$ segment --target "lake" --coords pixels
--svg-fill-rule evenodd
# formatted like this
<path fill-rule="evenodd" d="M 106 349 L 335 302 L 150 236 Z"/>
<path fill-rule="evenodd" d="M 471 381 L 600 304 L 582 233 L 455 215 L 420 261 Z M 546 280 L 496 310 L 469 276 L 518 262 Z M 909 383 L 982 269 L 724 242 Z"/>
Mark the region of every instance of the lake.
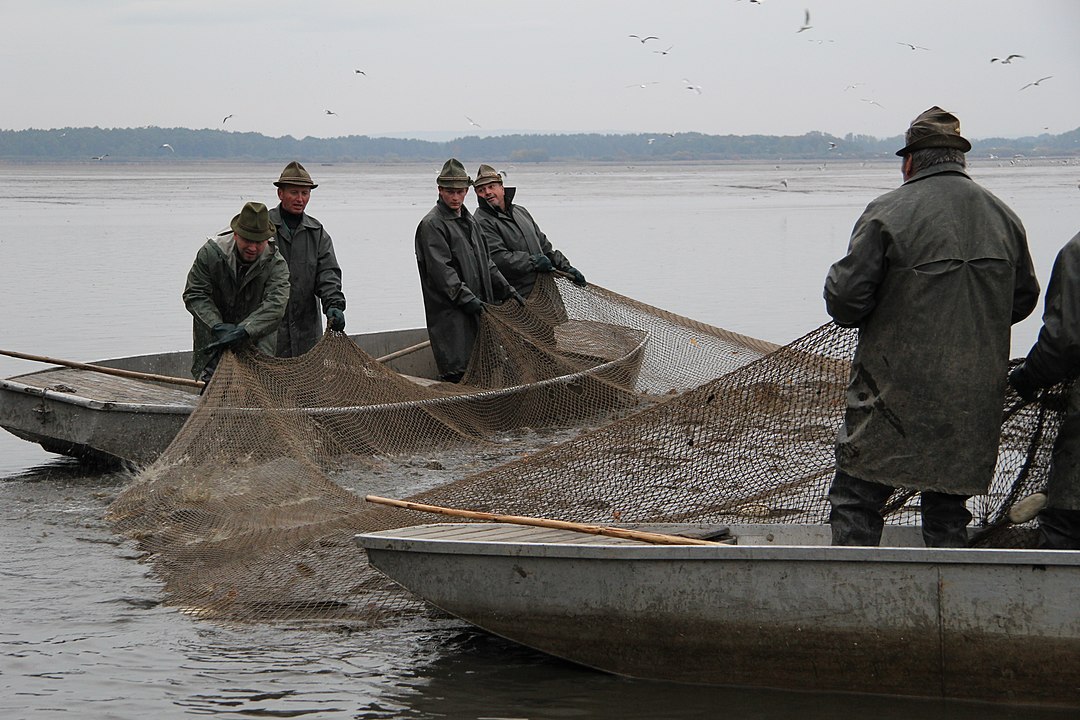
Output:
<path fill-rule="evenodd" d="M 159 604 L 160 587 L 132 546 L 113 535 L 101 516 L 128 479 L 123 473 L 96 473 L 0 432 L 0 715 L 6 718 L 127 718 L 214 715 L 247 717 L 619 719 L 672 718 L 829 718 L 855 713 L 882 719 L 1065 718 L 1072 714 L 961 704 L 676 686 L 611 677 L 554 660 L 451 621 L 419 620 L 386 630 L 228 626 L 191 618 Z M 867 202 L 900 183 L 899 162 L 853 163 L 830 163 L 504 165 L 508 179 L 549 237 L 592 282 L 661 308 L 747 335 L 785 344 L 828 321 L 820 294 L 828 266 L 845 252 L 852 225 Z M 186 163 L 112 164 L 106 161 L 66 165 L 4 165 L 0 210 L 8 228 L 1 237 L 2 349 L 82 361 L 189 348 L 192 323 L 180 300 L 186 273 L 204 238 L 223 227 L 248 199 L 276 204 L 273 184 L 283 164 Z M 344 272 L 349 332 L 421 326 L 424 318 L 413 251 L 413 229 L 435 201 L 439 164 L 307 166 L 318 184 L 308 209 L 332 234 Z M 1080 162 L 970 158 L 971 174 L 1021 215 L 1044 287 L 1057 250 L 1080 229 Z M 1024 355 L 1039 329 L 1039 311 L 1014 329 L 1013 356 Z M 27 372 L 43 366 L 0 356 L 0 377 Z M 465 162 L 471 174 L 483 159 Z"/>

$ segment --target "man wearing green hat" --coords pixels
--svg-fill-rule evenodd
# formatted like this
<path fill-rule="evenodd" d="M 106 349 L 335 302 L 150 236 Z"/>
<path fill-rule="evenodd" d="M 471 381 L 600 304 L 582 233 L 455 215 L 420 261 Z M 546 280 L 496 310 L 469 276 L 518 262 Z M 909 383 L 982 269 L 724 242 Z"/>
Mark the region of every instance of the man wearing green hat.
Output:
<path fill-rule="evenodd" d="M 928 547 L 966 547 L 969 496 L 987 492 L 996 462 L 1010 348 L 1011 325 L 1027 317 L 1036 305 L 1039 291 L 1023 225 L 1010 208 L 967 176 L 965 153 L 971 148 L 955 116 L 935 106 L 920 114 L 910 125 L 901 151 L 904 184 L 872 201 L 855 224 L 846 256 L 831 266 L 823 289 L 827 310 L 838 325 L 859 328 L 859 339 L 851 367 L 845 418 L 836 443 L 836 474 L 829 492 L 833 545 L 879 545 L 884 506 L 896 487 L 921 493 L 922 537 Z"/>
<path fill-rule="evenodd" d="M 199 250 L 188 275 L 183 297 L 186 307 L 193 317 L 193 377 L 205 381 L 212 375 L 222 350 L 253 346 L 266 355 L 274 355 L 277 345 L 277 333 L 289 299 L 289 268 L 271 240 L 275 233 L 265 204 L 249 201 L 232 220 L 228 229 L 208 239 Z"/>
<path fill-rule="evenodd" d="M 319 221 L 305 212 L 312 190 L 318 187 L 304 167 L 297 161 L 292 161 L 283 170 L 275 183 L 280 204 L 270 210 L 270 220 L 276 228 L 276 243 L 290 270 L 291 284 L 290 300 L 278 334 L 277 356 L 294 357 L 307 352 L 318 342 L 326 326 L 335 331 L 344 331 L 346 301 L 342 289 L 342 274 L 330 235 Z"/>
<path fill-rule="evenodd" d="M 435 205 L 418 224 L 415 235 L 415 249 L 431 345 L 442 381 L 459 382 L 465 373 L 479 327 L 480 316 L 486 304 L 512 297 L 523 304 L 523 300 L 491 260 L 483 232 L 473 216 L 463 204 L 472 181 L 459 161 L 451 157 L 444 165 L 437 179 L 439 197 Z"/>
<path fill-rule="evenodd" d="M 484 231 L 492 259 L 506 278 L 526 299 L 530 295 L 538 273 L 560 271 L 570 276 L 576 285 L 586 286 L 585 276 L 572 265 L 560 251 L 554 249 L 527 209 L 513 203 L 517 187 L 504 187 L 503 176 L 490 165 L 481 164 L 473 184 L 478 200 L 477 220 Z"/>

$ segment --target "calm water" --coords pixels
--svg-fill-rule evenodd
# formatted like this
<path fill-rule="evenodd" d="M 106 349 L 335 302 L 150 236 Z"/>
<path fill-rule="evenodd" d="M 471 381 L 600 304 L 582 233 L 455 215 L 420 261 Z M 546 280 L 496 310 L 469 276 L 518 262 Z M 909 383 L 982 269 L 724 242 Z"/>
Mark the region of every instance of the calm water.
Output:
<path fill-rule="evenodd" d="M 959 705 L 684 687 L 623 680 L 562 663 L 450 622 L 419 621 L 386 632 L 225 626 L 195 620 L 158 605 L 159 587 L 129 544 L 116 540 L 102 520 L 103 511 L 128 478 L 91 472 L 0 432 L 0 718 L 165 718 L 195 715 L 344 718 L 754 718 L 832 718 L 847 713 L 879 718 L 1058 718 L 1069 714 Z M 654 305 L 736 331 L 781 343 L 792 340 L 826 321 L 820 290 L 828 265 L 844 253 L 852 224 L 867 202 L 900 182 L 897 164 L 767 164 L 731 166 L 546 165 L 508 167 L 509 179 L 552 240 L 591 281 Z M 2 165 L 0 255 L 0 348 L 81 361 L 186 348 L 190 342 L 190 319 L 179 300 L 186 272 L 204 236 L 224 226 L 247 199 L 272 203 L 279 164 Z M 411 243 L 415 225 L 436 199 L 433 166 L 310 166 L 319 186 L 308 209 L 329 227 L 344 271 L 350 332 L 418 326 L 424 322 Z M 1058 248 L 1080 229 L 1080 165 L 1046 161 L 1017 164 L 972 160 L 972 175 L 1010 204 L 1024 220 L 1043 285 Z M 1013 355 L 1024 354 L 1038 331 L 1038 317 L 1016 326 Z M 42 367 L 0 356 L 0 377 Z"/>

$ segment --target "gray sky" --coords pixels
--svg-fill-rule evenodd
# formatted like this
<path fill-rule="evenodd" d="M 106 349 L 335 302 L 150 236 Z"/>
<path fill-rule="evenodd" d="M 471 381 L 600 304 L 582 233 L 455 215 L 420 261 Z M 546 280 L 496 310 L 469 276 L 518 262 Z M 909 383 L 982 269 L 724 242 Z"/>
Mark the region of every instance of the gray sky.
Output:
<path fill-rule="evenodd" d="M 326 0 L 0 0 L 5 36 L 0 52 L 4 100 L 0 107 L 0 129 L 55 128 L 70 126 L 220 128 L 271 135 L 318 136 L 443 133 L 488 135 L 503 132 L 700 132 L 712 134 L 800 134 L 815 130 L 842 136 L 848 132 L 884 137 L 900 134 L 914 116 L 935 103 L 959 115 L 964 134 L 973 138 L 1059 133 L 1080 127 L 1080 3 L 1075 0 L 708 0 L 500 0 L 493 2 Z M 1014 53 L 1026 56 L 1006 64 L 989 61 Z M 798 33 L 808 9 L 812 28 Z M 628 35 L 660 37 L 644 44 Z M 1038 87 L 1019 88 L 1049 75 Z"/>

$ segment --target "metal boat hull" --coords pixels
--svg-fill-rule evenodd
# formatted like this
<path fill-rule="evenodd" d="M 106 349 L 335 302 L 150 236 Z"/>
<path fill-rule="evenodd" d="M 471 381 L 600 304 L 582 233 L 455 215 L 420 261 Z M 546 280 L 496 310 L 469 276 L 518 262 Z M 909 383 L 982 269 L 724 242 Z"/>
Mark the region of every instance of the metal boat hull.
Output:
<path fill-rule="evenodd" d="M 887 543 L 912 547 L 852 548 L 828 547 L 828 528 L 801 526 L 735 526 L 737 546 L 662 546 L 517 526 L 444 524 L 356 536 L 372 565 L 406 588 L 444 610 L 493 633 L 568 660 L 621 675 L 676 682 L 1074 706 L 1080 706 L 1080 553 L 1025 550 L 923 549 L 915 528 L 888 528 Z"/>

